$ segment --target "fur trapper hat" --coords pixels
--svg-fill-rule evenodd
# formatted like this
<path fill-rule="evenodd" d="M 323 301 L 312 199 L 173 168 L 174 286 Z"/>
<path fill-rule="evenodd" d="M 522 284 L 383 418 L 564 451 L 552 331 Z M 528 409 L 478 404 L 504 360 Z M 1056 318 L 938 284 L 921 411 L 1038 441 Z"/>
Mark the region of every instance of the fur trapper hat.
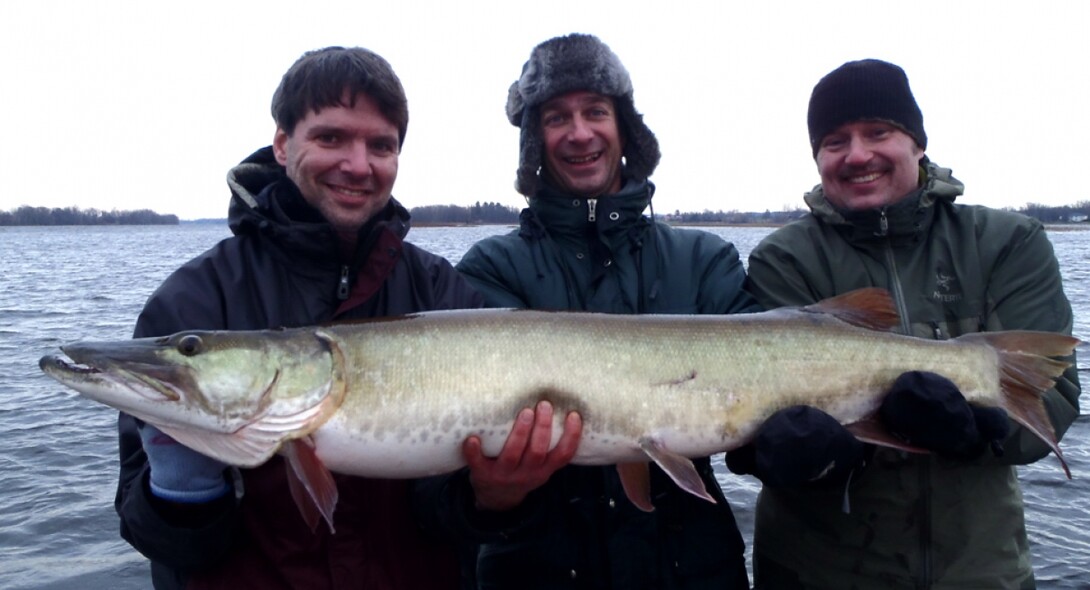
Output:
<path fill-rule="evenodd" d="M 624 151 L 624 177 L 642 182 L 652 174 L 660 158 L 660 153 L 657 140 L 634 107 L 633 86 L 628 72 L 610 48 L 593 35 L 572 34 L 547 40 L 534 48 L 528 61 L 524 64 L 520 78 L 511 85 L 505 111 L 510 122 L 520 129 L 520 159 L 515 186 L 519 193 L 532 197 L 539 185 L 539 175 L 542 165 L 543 137 L 540 122 L 540 105 L 555 96 L 574 91 L 589 91 L 613 98 L 617 112 L 619 131 L 625 143 Z"/>
<path fill-rule="evenodd" d="M 908 79 L 903 69 L 894 64 L 876 59 L 865 59 L 845 63 L 822 78 L 813 89 L 808 108 L 808 127 L 811 145 L 815 158 L 824 137 L 845 123 L 863 120 L 884 120 L 894 123 L 915 139 L 920 149 L 926 149 L 927 139 L 923 124 L 923 116 L 910 88 Z"/>

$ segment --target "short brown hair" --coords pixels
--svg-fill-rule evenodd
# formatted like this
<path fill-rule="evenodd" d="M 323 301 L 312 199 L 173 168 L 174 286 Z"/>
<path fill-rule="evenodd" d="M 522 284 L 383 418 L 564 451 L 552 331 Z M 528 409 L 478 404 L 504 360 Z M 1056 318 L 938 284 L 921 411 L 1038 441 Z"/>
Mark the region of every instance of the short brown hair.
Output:
<path fill-rule="evenodd" d="M 326 107 L 335 106 L 353 107 L 357 95 L 365 94 L 377 103 L 382 114 L 398 128 L 399 146 L 404 142 L 408 121 L 407 100 L 401 82 L 388 62 L 376 53 L 360 47 L 347 48 L 334 46 L 306 52 L 285 73 L 273 96 L 271 108 L 272 115 L 278 127 L 290 135 L 296 126 L 310 111 L 317 112 Z M 342 101 L 347 92 L 351 103 L 343 106 Z"/>

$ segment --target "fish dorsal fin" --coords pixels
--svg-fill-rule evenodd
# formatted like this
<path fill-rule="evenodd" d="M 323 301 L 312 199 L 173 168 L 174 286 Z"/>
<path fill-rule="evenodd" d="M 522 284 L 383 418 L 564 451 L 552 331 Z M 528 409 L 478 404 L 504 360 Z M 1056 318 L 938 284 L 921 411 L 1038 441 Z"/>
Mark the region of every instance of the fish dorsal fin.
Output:
<path fill-rule="evenodd" d="M 645 462 L 616 464 L 616 468 L 623 488 L 627 497 L 636 507 L 645 512 L 653 512 L 654 508 L 650 496 L 650 483 L 649 464 Z"/>
<path fill-rule="evenodd" d="M 851 325 L 879 331 L 892 331 L 900 324 L 900 317 L 889 292 L 883 288 L 872 287 L 855 290 L 800 308 L 804 312 L 829 314 Z"/>
<path fill-rule="evenodd" d="M 707 491 L 704 484 L 691 460 L 681 455 L 668 450 L 662 443 L 653 437 L 646 436 L 639 439 L 639 446 L 677 485 L 689 493 L 700 498 L 716 504 L 716 500 Z"/>
<path fill-rule="evenodd" d="M 333 515 L 339 496 L 336 484 L 331 474 L 316 455 L 311 441 L 309 437 L 290 441 L 282 446 L 280 453 L 285 458 L 288 471 L 289 490 L 304 520 L 313 532 L 317 529 L 319 516 L 325 519 L 331 532 L 335 532 L 333 522 Z"/>

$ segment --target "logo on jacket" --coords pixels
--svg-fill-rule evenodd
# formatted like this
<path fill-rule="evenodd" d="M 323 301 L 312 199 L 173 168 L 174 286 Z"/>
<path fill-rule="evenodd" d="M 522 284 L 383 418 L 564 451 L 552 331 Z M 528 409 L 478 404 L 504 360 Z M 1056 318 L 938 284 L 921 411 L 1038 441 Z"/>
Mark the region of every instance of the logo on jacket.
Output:
<path fill-rule="evenodd" d="M 936 272 L 935 279 L 935 287 L 930 296 L 932 300 L 945 303 L 950 303 L 960 301 L 963 297 L 957 277 L 951 274 L 947 274 L 941 269 Z"/>

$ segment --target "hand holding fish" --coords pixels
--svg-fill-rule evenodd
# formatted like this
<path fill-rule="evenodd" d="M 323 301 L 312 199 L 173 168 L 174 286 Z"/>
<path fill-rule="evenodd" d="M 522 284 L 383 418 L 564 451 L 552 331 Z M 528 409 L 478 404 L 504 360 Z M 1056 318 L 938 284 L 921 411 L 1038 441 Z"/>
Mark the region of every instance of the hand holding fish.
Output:
<path fill-rule="evenodd" d="M 953 381 L 932 372 L 910 371 L 898 377 L 879 409 L 879 416 L 889 431 L 908 443 L 951 458 L 972 459 L 981 455 L 989 445 L 998 456 L 1002 454 L 1002 441 L 1009 435 L 1010 427 L 1007 414 L 1002 408 L 970 405 Z"/>
<path fill-rule="evenodd" d="M 179 443 L 151 424 L 143 423 L 138 428 L 150 469 L 149 485 L 154 496 L 168 501 L 185 504 L 194 504 L 212 501 L 221 497 L 229 491 L 230 487 L 224 475 L 227 466 L 223 463 L 192 450 Z"/>
<path fill-rule="evenodd" d="M 768 486 L 777 487 L 797 486 L 819 482 L 824 484 L 843 482 L 853 470 L 863 463 L 866 446 L 851 432 L 830 415 L 815 407 L 798 405 L 778 411 L 762 424 L 751 442 L 727 453 L 726 464 L 731 471 L 738 474 L 752 474 Z"/>
<path fill-rule="evenodd" d="M 520 504 L 530 492 L 545 484 L 553 473 L 569 463 L 577 450 L 582 430 L 582 420 L 576 412 L 569 413 L 565 420 L 564 429 L 556 446 L 550 450 L 554 409 L 548 401 L 541 401 L 535 409 L 525 408 L 520 411 L 499 455 L 492 459 L 483 454 L 479 437 L 471 436 L 464 442 L 463 451 L 470 472 L 469 479 L 474 491 L 476 508 L 485 510 L 500 511 L 512 509 Z"/>

